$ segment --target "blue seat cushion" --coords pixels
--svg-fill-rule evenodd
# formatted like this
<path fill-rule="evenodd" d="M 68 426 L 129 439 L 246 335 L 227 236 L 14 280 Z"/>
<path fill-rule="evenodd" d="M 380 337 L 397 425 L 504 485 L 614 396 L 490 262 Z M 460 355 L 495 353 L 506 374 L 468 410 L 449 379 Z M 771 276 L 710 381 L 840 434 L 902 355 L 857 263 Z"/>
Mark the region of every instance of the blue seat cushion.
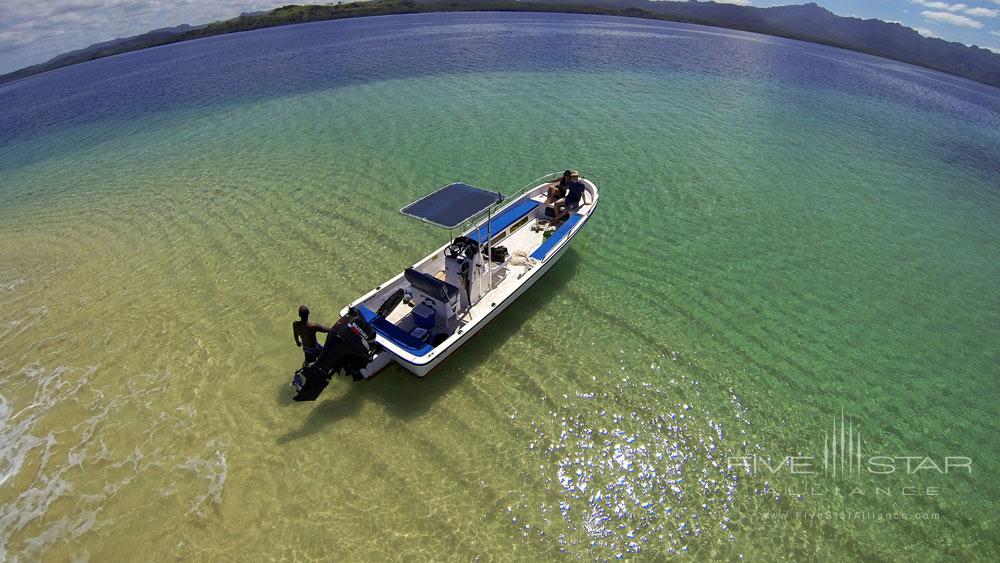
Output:
<path fill-rule="evenodd" d="M 485 244 L 490 233 L 495 236 L 509 227 L 532 211 L 539 204 L 531 200 L 526 200 L 511 207 L 492 219 L 489 224 L 489 229 L 486 224 L 469 234 L 469 238 L 481 244 Z"/>
<path fill-rule="evenodd" d="M 432 346 L 408 333 L 404 330 L 372 311 L 363 305 L 358 305 L 357 309 L 363 316 L 373 327 L 377 333 L 405 351 L 416 356 L 422 356 L 433 350 Z"/>
<path fill-rule="evenodd" d="M 572 213 L 562 226 L 561 226 L 531 254 L 531 258 L 538 260 L 544 260 L 547 255 L 572 229 L 582 219 L 582 215 L 576 213 Z"/>

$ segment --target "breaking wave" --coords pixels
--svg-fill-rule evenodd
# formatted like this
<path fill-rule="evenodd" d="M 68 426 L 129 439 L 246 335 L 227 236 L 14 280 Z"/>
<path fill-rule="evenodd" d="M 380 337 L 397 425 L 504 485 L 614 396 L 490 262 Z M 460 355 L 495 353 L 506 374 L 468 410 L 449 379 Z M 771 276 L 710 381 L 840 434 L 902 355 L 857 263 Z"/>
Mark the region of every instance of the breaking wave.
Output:
<path fill-rule="evenodd" d="M 30 364 L 5 381 L 0 389 L 0 561 L 41 560 L 54 545 L 65 544 L 84 534 L 106 527 L 130 515 L 107 507 L 110 500 L 119 495 L 183 472 L 192 472 L 195 479 L 180 479 L 173 492 L 192 498 L 190 513 L 200 518 L 208 517 L 207 507 L 220 504 L 227 471 L 223 445 L 212 440 L 203 445 L 204 458 L 174 453 L 171 442 L 194 429 L 194 408 L 177 407 L 174 412 L 144 412 L 137 425 L 135 411 L 149 411 L 152 397 L 167 388 L 167 374 L 153 373 L 133 377 L 106 394 L 97 383 L 100 366 L 46 368 Z M 14 397 L 32 396 L 30 402 L 15 409 Z M 76 559 L 88 559 L 89 553 L 71 554 Z"/>

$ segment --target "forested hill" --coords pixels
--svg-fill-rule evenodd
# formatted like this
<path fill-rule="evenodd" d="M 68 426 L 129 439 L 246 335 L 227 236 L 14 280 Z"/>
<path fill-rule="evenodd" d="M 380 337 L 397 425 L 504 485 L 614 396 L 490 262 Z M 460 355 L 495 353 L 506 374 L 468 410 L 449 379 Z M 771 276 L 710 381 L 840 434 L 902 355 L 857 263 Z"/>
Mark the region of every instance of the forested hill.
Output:
<path fill-rule="evenodd" d="M 895 23 L 838 16 L 814 4 L 762 8 L 710 2 L 683 2 L 636 0 L 460 0 L 372 0 L 334 5 L 291 5 L 195 27 L 186 25 L 156 30 L 137 36 L 105 42 L 58 56 L 46 62 L 0 76 L 1 83 L 77 63 L 150 47 L 210 36 L 289 24 L 363 16 L 446 11 L 541 11 L 614 15 L 703 24 L 803 40 L 871 54 L 965 77 L 1000 87 L 1000 55 L 984 49 L 922 36 L 912 29 Z"/>

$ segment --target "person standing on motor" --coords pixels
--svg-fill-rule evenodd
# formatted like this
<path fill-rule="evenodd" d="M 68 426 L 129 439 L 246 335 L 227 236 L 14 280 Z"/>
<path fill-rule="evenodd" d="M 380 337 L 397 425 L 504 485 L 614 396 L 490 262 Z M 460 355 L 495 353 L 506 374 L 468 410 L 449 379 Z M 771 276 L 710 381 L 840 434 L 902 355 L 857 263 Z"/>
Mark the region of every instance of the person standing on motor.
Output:
<path fill-rule="evenodd" d="M 323 346 L 318 341 L 316 337 L 316 332 L 329 333 L 330 327 L 309 321 L 309 308 L 305 305 L 301 305 L 298 310 L 300 319 L 292 322 L 293 336 L 297 347 L 302 347 L 305 359 L 302 367 L 304 367 L 318 359 L 323 350 Z"/>

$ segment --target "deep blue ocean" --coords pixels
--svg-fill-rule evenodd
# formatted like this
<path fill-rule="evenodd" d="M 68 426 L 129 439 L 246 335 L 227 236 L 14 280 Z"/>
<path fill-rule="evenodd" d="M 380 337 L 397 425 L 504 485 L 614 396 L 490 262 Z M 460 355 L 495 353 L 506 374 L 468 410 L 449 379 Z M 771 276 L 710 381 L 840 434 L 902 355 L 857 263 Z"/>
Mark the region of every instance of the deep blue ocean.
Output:
<path fill-rule="evenodd" d="M 934 71 L 849 51 L 763 35 L 678 23 L 666 23 L 624 18 L 555 14 L 531 14 L 517 31 L 516 41 L 507 25 L 520 17 L 515 14 L 458 13 L 364 18 L 286 26 L 184 42 L 80 64 L 0 86 L 0 142 L 5 144 L 39 132 L 110 119 L 120 119 L 176 108 L 260 99 L 382 80 L 443 74 L 517 71 L 550 72 L 615 70 L 624 64 L 631 70 L 690 72 L 783 83 L 891 99 L 931 111 L 945 112 L 974 122 L 999 125 L 1000 97 L 996 88 Z M 708 36 L 712 41 L 677 41 L 666 53 L 662 43 L 670 32 L 689 37 Z"/>

